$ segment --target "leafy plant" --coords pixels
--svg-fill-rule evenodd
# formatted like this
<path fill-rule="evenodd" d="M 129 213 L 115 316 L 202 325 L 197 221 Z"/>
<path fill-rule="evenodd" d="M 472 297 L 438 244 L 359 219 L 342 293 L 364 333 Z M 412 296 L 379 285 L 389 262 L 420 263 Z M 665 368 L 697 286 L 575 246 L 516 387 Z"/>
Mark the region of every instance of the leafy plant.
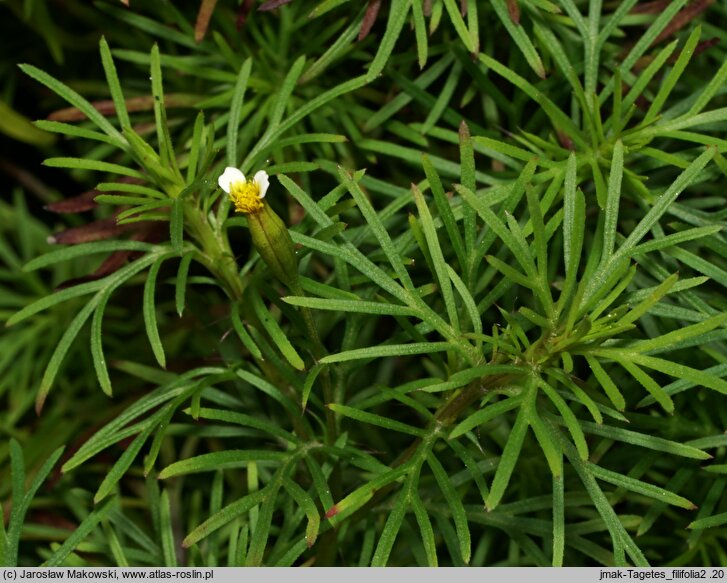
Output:
<path fill-rule="evenodd" d="M 51 236 L 62 247 L 40 254 L 45 228 L 16 202 L 20 255 L 7 243 L 1 246 L 7 281 L 23 282 L 24 296 L 4 292 L 9 341 L 27 360 L 48 362 L 41 379 L 9 359 L 0 368 L 37 385 L 36 409 L 41 419 L 75 419 L 61 443 L 73 443 L 49 504 L 78 524 L 73 534 L 20 523 L 33 495 L 22 497 L 23 465 L 19 445 L 11 444 L 13 516 L 3 539 L 5 563 L 15 563 L 21 533 L 45 540 L 23 558 L 28 563 L 96 565 L 668 565 L 723 563 L 725 408 L 725 247 L 721 189 L 725 175 L 724 51 L 703 41 L 697 8 L 679 0 L 657 14 L 635 12 L 635 0 L 605 9 L 600 2 L 514 2 L 394 1 L 384 15 L 374 1 L 352 17 L 343 2 L 326 0 L 311 10 L 299 2 L 247 12 L 241 34 L 235 33 L 232 3 L 205 2 L 189 13 L 160 2 L 131 11 L 108 3 L 97 8 L 129 25 L 138 51 L 101 40 L 100 55 L 109 101 L 94 104 L 73 87 L 33 65 L 20 65 L 24 73 L 71 105 L 36 126 L 74 139 L 44 162 L 95 188 L 90 195 L 50 204 L 52 211 L 93 210 L 95 218 Z M 249 235 L 249 218 L 236 214 L 216 181 L 226 166 L 273 175 L 266 203 L 284 218 L 297 249 L 298 273 L 288 279 Z M 36 438 L 21 425 L 30 400 L 2 382 L 12 413 L 4 428 L 37 452 Z M 29 491 L 35 492 L 61 453 L 41 469 Z M 494 40 L 500 28 L 514 43 L 509 54 Z"/>

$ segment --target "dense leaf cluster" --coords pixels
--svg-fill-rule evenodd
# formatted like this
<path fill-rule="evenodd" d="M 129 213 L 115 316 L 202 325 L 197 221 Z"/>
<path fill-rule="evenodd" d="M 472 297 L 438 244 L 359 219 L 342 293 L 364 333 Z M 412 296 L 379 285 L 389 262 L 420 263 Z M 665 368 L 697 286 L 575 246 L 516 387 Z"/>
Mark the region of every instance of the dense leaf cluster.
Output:
<path fill-rule="evenodd" d="M 202 2 L 193 7 L 132 0 L 131 5 L 68 3 L 88 28 L 102 31 L 98 75 L 81 82 L 32 64 L 20 65 L 36 92 L 51 90 L 56 111 L 33 126 L 15 110 L 0 131 L 43 149 L 46 166 L 66 172 L 79 192 L 58 192 L 22 174 L 22 160 L 7 164 L 19 182 L 10 203 L 0 203 L 0 313 L 7 326 L 0 340 L 0 388 L 8 446 L 0 446 L 0 498 L 8 500 L 8 519 L 0 532 L 0 563 L 62 565 L 646 565 L 725 564 L 727 409 L 727 242 L 723 233 L 727 102 L 727 8 L 707 3 L 579 0 L 399 0 L 380 2 Z M 251 245 L 245 216 L 235 214 L 216 180 L 226 165 L 272 175 L 266 202 L 284 218 L 297 249 L 299 278 L 277 278 Z M 51 1 L 9 2 L 17 19 L 46 28 L 47 50 L 59 63 L 72 45 L 47 15 Z M 60 219 L 27 209 L 26 196 L 39 196 Z"/>

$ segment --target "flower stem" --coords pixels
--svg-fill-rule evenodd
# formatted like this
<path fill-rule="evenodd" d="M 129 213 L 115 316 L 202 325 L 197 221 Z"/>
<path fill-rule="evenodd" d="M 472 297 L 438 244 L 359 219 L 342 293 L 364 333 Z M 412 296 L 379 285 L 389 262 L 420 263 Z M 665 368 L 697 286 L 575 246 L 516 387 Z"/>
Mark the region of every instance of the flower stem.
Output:
<path fill-rule="evenodd" d="M 239 301 L 242 297 L 246 286 L 244 280 L 240 278 L 237 263 L 231 249 L 226 234 L 220 231 L 215 232 L 203 215 L 202 211 L 193 204 L 185 204 L 184 212 L 185 224 L 189 233 L 201 246 L 201 252 L 200 260 L 207 268 L 222 283 L 223 287 L 233 301 Z"/>

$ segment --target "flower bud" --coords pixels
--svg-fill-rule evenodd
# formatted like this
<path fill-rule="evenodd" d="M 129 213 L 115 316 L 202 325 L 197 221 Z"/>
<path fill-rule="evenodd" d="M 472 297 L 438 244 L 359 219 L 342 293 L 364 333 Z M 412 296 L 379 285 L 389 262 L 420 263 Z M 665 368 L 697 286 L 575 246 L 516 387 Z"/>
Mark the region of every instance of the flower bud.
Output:
<path fill-rule="evenodd" d="M 219 186 L 228 193 L 237 211 L 247 215 L 249 229 L 254 246 L 275 277 L 296 293 L 299 288 L 297 260 L 292 240 L 285 224 L 275 212 L 263 201 L 269 185 L 269 178 L 266 172 L 258 171 L 251 180 L 247 180 L 238 168 L 228 167 L 218 179 Z"/>
<path fill-rule="evenodd" d="M 247 215 L 249 229 L 254 246 L 275 277 L 292 290 L 296 290 L 299 286 L 298 279 L 298 265 L 293 242 L 286 226 L 279 216 L 272 210 L 270 206 L 265 204 L 259 211 Z"/>

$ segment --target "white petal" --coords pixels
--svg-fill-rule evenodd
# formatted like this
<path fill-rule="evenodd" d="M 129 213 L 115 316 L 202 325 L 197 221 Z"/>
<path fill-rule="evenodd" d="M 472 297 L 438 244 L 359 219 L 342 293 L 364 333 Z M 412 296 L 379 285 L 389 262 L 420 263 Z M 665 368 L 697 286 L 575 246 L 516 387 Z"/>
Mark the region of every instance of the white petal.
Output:
<path fill-rule="evenodd" d="M 245 182 L 245 175 L 237 168 L 231 167 L 227 167 L 223 173 L 218 179 L 218 183 L 219 187 L 229 194 L 231 189 L 231 184 L 238 182 Z"/>
<path fill-rule="evenodd" d="M 265 171 L 261 170 L 254 175 L 254 182 L 258 184 L 259 188 L 259 197 L 260 199 L 264 198 L 269 186 L 269 176 Z"/>

